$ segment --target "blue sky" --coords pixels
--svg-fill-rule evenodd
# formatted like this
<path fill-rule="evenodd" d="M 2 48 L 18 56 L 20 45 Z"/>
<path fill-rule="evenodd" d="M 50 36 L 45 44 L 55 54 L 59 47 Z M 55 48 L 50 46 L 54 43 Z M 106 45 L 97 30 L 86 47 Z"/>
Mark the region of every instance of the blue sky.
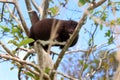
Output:
<path fill-rule="evenodd" d="M 78 21 L 79 21 L 80 17 L 81 19 L 82 13 L 84 8 L 79 8 L 77 5 L 77 1 L 79 0 L 70 0 L 69 4 L 66 6 L 70 9 L 75 10 L 81 11 L 82 12 L 78 12 L 76 11 L 76 12 L 68 10 L 67 10 L 63 8 L 60 9 L 61 12 L 59 16 L 55 17 L 61 19 L 72 19 Z M 14 66 L 9 62 L 7 60 L 6 62 L 0 63 L 0 80 L 18 80 L 17 77 L 17 69 L 15 68 L 12 70 L 9 69 Z M 87 24 L 86 24 L 82 27 L 85 27 L 81 29 L 79 35 L 80 33 L 80 37 L 78 42 L 75 47 L 70 49 L 85 49 L 88 47 L 84 46 L 88 44 L 89 35 L 84 33 L 84 28 L 87 28 L 89 30 L 95 30 L 93 29 L 95 28 L 90 26 L 92 22 L 90 21 L 88 21 Z M 97 45 L 107 41 L 106 37 L 105 39 L 104 36 L 105 32 L 110 28 L 105 27 L 103 31 L 98 30 L 95 36 L 95 44 Z M 27 14 L 27 9 L 25 7 L 24 0 L 19 0 L 20 2 L 20 4 L 18 4 L 22 7 L 20 7 L 22 11 L 27 24 L 29 27 L 29 29 L 31 25 L 30 22 L 29 18 Z M 3 41 L 3 42 L 7 44 L 7 38 L 1 40 Z M 0 4 L 0 11 L 1 9 L 1 2 Z M 0 23 L 0 25 L 2 25 L 5 23 Z M 13 49 L 15 47 L 9 46 Z M 116 1 L 120 1 L 118 0 L 113 0 Z M 110 46 L 112 47 L 115 45 Z M 21 57 L 23 56 L 22 54 Z M 111 19 L 111 16 L 110 17 Z"/>

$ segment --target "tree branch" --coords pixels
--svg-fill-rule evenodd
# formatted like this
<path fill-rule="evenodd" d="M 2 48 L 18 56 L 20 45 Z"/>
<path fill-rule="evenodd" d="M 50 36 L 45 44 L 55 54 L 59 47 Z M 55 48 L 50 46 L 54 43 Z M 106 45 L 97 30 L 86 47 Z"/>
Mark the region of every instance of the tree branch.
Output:
<path fill-rule="evenodd" d="M 9 55 L 16 57 L 4 44 L 4 42 L 3 44 L 0 40 L 0 44 Z"/>
<path fill-rule="evenodd" d="M 28 37 L 29 34 L 29 30 L 28 29 L 25 21 L 21 11 L 18 5 L 18 0 L 15 0 L 14 3 L 16 8 L 18 12 L 18 14 L 20 18 L 22 24 L 25 32 Z"/>
<path fill-rule="evenodd" d="M 79 80 L 72 77 L 62 73 L 57 71 L 53 70 L 54 73 L 61 75 L 69 79 L 70 80 Z"/>
<path fill-rule="evenodd" d="M 42 43 L 40 41 L 36 41 L 34 45 L 34 48 L 37 53 L 38 59 L 38 63 L 41 70 L 42 68 L 42 71 L 45 71 L 45 69 L 52 69 L 53 68 L 53 64 L 52 60 L 50 56 L 50 54 L 49 54 L 44 50 L 40 44 Z M 43 74 L 42 72 L 39 78 L 41 80 L 43 80 L 44 76 L 43 78 Z"/>
<path fill-rule="evenodd" d="M 41 74 L 42 73 L 43 73 L 43 77 L 49 79 L 49 78 L 48 74 L 44 73 L 39 67 L 32 63 L 27 62 L 16 57 L 13 57 L 9 55 L 1 54 L 0 53 L 0 57 L 3 58 L 8 59 L 21 63 L 23 65 L 28 65 L 32 67 L 38 72 Z"/>
<path fill-rule="evenodd" d="M 0 2 L 5 3 L 9 3 L 14 4 L 14 1 L 12 0 L 13 1 L 9 0 L 0 0 Z"/>
<path fill-rule="evenodd" d="M 42 7 L 41 19 L 43 19 L 47 17 L 47 15 L 49 4 L 49 0 L 42 0 L 41 9 Z"/>
<path fill-rule="evenodd" d="M 42 8 L 38 6 L 34 0 L 31 0 L 31 1 L 33 5 L 40 14 L 42 14 Z"/>
<path fill-rule="evenodd" d="M 26 5 L 27 9 L 27 11 L 28 11 L 32 10 L 31 3 L 30 5 L 30 0 L 25 0 Z M 31 21 L 32 23 L 32 15 L 30 15 L 29 11 L 28 13 Z"/>

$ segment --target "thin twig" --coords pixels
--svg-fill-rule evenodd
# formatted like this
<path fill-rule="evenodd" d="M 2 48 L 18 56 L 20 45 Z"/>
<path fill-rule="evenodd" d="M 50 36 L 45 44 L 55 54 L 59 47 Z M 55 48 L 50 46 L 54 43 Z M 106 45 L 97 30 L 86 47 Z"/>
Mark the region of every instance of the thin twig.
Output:
<path fill-rule="evenodd" d="M 37 5 L 35 1 L 36 0 L 31 0 L 32 3 L 36 9 L 41 15 L 42 13 L 42 8 Z"/>
<path fill-rule="evenodd" d="M 30 0 L 25 0 L 26 8 L 27 6 L 27 11 L 33 10 L 32 9 L 31 4 L 30 5 Z M 32 21 L 32 17 L 29 12 L 28 13 L 31 21 Z"/>
<path fill-rule="evenodd" d="M 72 50 L 74 51 L 70 51 L 64 52 L 67 54 L 79 52 L 84 52 L 85 53 L 89 51 L 87 50 Z"/>
<path fill-rule="evenodd" d="M 3 18 L 4 14 L 3 16 L 4 11 L 5 3 L 3 3 L 2 9 L 1 18 L 1 22 L 3 19 Z"/>
<path fill-rule="evenodd" d="M 9 55 L 16 57 L 4 44 L 4 43 L 0 41 L 0 44 Z"/>
<path fill-rule="evenodd" d="M 60 72 L 53 70 L 54 73 L 57 74 L 61 75 L 69 79 L 70 80 L 79 80 L 77 79 L 76 79 L 68 75 L 64 74 L 61 72 Z"/>

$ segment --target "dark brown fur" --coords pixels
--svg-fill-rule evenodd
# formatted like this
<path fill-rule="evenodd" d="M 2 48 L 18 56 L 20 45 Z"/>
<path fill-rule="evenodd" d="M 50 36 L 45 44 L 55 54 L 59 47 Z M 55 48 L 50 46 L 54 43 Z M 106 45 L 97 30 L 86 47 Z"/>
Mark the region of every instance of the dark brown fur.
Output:
<path fill-rule="evenodd" d="M 54 39 L 60 42 L 63 42 L 68 40 L 70 36 L 69 34 L 72 34 L 76 27 L 78 23 L 75 21 L 70 20 L 66 20 L 52 19 L 44 19 L 40 21 L 39 21 L 31 27 L 30 32 L 29 38 L 33 38 L 35 41 L 40 39 L 41 40 L 46 40 L 44 41 L 49 40 L 50 36 L 52 29 L 51 31 L 52 27 L 56 27 L 57 23 L 60 22 L 59 29 L 58 27 L 57 33 L 56 31 L 57 37 Z M 78 39 L 79 34 L 78 36 L 77 34 L 77 36 L 73 42 L 70 46 L 70 47 L 75 45 Z M 62 48 L 65 46 L 61 45 L 57 45 L 55 46 L 60 46 L 60 48 Z M 48 46 L 49 45 L 43 47 L 45 48 L 43 49 L 47 50 Z M 53 26 L 54 20 L 55 22 L 55 26 Z M 33 43 L 30 43 L 30 45 L 33 45 Z"/>

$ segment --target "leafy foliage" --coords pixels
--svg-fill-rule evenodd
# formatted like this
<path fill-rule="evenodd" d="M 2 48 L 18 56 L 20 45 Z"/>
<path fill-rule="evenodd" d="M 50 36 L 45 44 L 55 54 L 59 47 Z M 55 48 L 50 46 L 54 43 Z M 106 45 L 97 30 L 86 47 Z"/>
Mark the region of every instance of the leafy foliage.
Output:
<path fill-rule="evenodd" d="M 51 11 L 50 15 L 54 17 L 54 16 L 58 15 L 59 9 L 59 7 L 58 6 L 54 6 L 54 7 L 49 8 L 50 13 Z"/>
<path fill-rule="evenodd" d="M 18 45 L 18 47 L 20 47 L 28 44 L 34 41 L 33 39 L 29 38 L 22 40 Z"/>

